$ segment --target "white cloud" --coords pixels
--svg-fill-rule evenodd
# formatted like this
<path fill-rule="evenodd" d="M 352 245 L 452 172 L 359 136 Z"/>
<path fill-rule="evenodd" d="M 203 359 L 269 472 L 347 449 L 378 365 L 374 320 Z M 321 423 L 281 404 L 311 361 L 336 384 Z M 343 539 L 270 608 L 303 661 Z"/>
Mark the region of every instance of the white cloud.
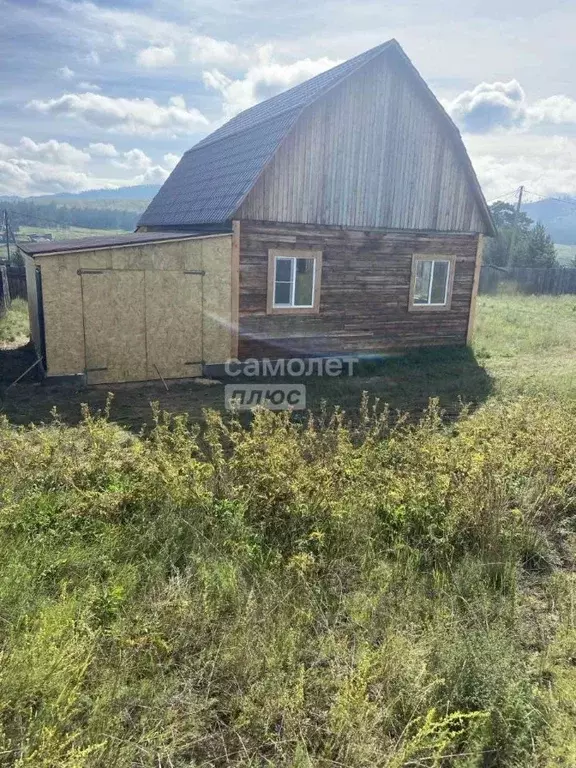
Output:
<path fill-rule="evenodd" d="M 473 89 L 462 93 L 453 100 L 445 103 L 446 108 L 455 121 L 460 125 L 465 132 L 483 134 L 499 129 L 528 131 L 536 126 L 576 125 L 576 101 L 565 95 L 556 95 L 538 100 L 533 103 L 529 103 L 524 90 L 516 79 L 507 82 L 481 83 Z"/>
<path fill-rule="evenodd" d="M 90 31 L 94 44 L 104 49 L 112 47 L 119 51 L 132 50 L 138 63 L 142 66 L 151 67 L 169 66 L 176 63 L 185 66 L 192 62 L 198 62 L 204 65 L 231 65 L 247 61 L 248 57 L 233 43 L 197 33 L 191 24 L 179 23 L 137 12 L 104 7 L 91 2 L 70 2 L 70 0 L 53 0 Z M 108 30 L 105 35 L 101 30 Z"/>
<path fill-rule="evenodd" d="M 532 106 L 528 108 L 528 116 L 533 123 L 547 123 L 553 125 L 576 125 L 576 101 L 564 95 L 556 95 L 536 101 Z"/>
<path fill-rule="evenodd" d="M 138 148 L 134 148 L 121 154 L 120 159 L 115 159 L 112 163 L 118 167 L 134 170 L 144 171 L 150 168 L 153 164 L 151 158 Z"/>
<path fill-rule="evenodd" d="M 67 66 L 63 66 L 57 70 L 59 76 L 63 78 L 64 79 L 69 80 L 73 78 L 75 74 L 75 73 L 72 69 Z"/>
<path fill-rule="evenodd" d="M 99 53 L 95 50 L 91 50 L 85 57 L 85 61 L 90 64 L 95 65 L 99 65 L 101 60 Z"/>
<path fill-rule="evenodd" d="M 87 81 L 83 81 L 78 83 L 78 87 L 83 90 L 86 91 L 90 91 L 97 92 L 101 91 L 101 87 L 95 84 Z"/>
<path fill-rule="evenodd" d="M 114 145 L 110 143 L 105 143 L 98 142 L 89 144 L 88 149 L 92 156 L 99 157 L 113 158 L 118 156 L 118 152 Z"/>
<path fill-rule="evenodd" d="M 137 57 L 137 62 L 142 66 L 149 68 L 156 68 L 169 66 L 175 63 L 176 59 L 176 52 L 169 46 L 161 47 L 151 46 L 138 52 Z"/>
<path fill-rule="evenodd" d="M 141 174 L 135 177 L 132 183 L 135 184 L 160 184 L 165 181 L 169 174 L 169 170 L 157 165 L 149 168 Z"/>
<path fill-rule="evenodd" d="M 226 41 L 222 41 L 206 36 L 196 36 L 192 35 L 189 40 L 184 40 L 189 46 L 189 57 L 191 61 L 198 61 L 204 64 L 218 64 L 223 65 L 230 64 L 234 64 L 247 59 L 247 56 L 243 55 L 237 46 Z"/>
<path fill-rule="evenodd" d="M 22 137 L 18 145 L 14 146 L 8 146 L 0 143 L 0 159 L 6 160 L 19 159 L 36 159 L 41 158 L 43 162 L 47 162 L 77 165 L 83 165 L 90 160 L 90 154 L 84 150 L 80 150 L 66 142 L 60 142 L 53 139 L 45 142 L 37 143 L 28 137 Z"/>
<path fill-rule="evenodd" d="M 523 89 L 515 79 L 508 82 L 481 83 L 471 90 L 463 92 L 452 101 L 447 104 L 448 111 L 456 122 L 460 124 L 465 131 L 473 133 L 484 133 L 498 127 L 506 127 L 519 126 L 524 122 L 526 115 L 526 98 Z"/>
<path fill-rule="evenodd" d="M 340 62 L 324 57 L 317 59 L 302 59 L 290 64 L 281 64 L 274 60 L 272 46 L 264 46 L 259 49 L 256 64 L 250 67 L 243 78 L 234 80 L 216 69 L 203 72 L 203 79 L 206 86 L 221 93 L 224 98 L 223 108 L 225 117 L 229 118 L 241 111 L 269 97 L 289 88 L 338 64 Z"/>
<path fill-rule="evenodd" d="M 34 195 L 65 191 L 79 191 L 98 188 L 112 188 L 127 185 L 162 183 L 169 174 L 169 163 L 162 165 L 156 162 L 140 149 L 136 148 L 121 153 L 112 144 L 92 143 L 85 149 L 80 149 L 67 143 L 54 140 L 38 142 L 24 136 L 17 145 L 0 144 L 0 194 Z"/>
<path fill-rule="evenodd" d="M 137 173 L 131 182 L 134 184 L 148 184 L 163 183 L 169 174 L 168 168 L 156 164 L 147 154 L 140 149 L 135 148 L 121 153 L 117 159 L 112 160 L 112 164 L 118 168 Z"/>
<path fill-rule="evenodd" d="M 0 160 L 0 194 L 15 194 L 23 196 L 38 194 L 47 194 L 57 192 L 81 191 L 86 189 L 108 187 L 113 187 L 118 185 L 103 179 L 97 179 L 85 173 L 71 170 L 64 167 L 26 160 L 14 161 L 8 161 Z"/>
<path fill-rule="evenodd" d="M 172 170 L 180 160 L 180 156 L 173 153 L 167 153 L 163 155 L 164 166 L 171 170 Z"/>
<path fill-rule="evenodd" d="M 112 38 L 115 45 L 118 50 L 124 50 L 126 47 L 126 42 L 124 36 L 118 32 L 114 32 Z"/>
<path fill-rule="evenodd" d="M 488 201 L 496 199 L 524 184 L 532 192 L 536 192 L 542 195 L 576 194 L 576 139 L 558 135 L 548 136 L 517 132 L 467 135 L 464 139 Z"/>
<path fill-rule="evenodd" d="M 56 117 L 60 116 L 82 120 L 86 123 L 107 131 L 144 136 L 166 135 L 171 136 L 193 133 L 208 126 L 208 121 L 200 111 L 194 108 L 188 108 L 182 96 L 172 97 L 166 106 L 160 105 L 150 98 L 114 98 L 99 94 L 85 92 L 83 93 L 68 93 L 58 98 L 42 100 L 38 99 L 33 100 L 27 105 L 33 110 Z"/>

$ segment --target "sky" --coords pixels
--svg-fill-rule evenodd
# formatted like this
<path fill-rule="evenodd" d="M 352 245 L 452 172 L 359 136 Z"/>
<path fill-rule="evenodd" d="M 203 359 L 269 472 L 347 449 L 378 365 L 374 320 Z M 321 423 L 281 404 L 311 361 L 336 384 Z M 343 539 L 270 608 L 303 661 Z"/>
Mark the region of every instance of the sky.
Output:
<path fill-rule="evenodd" d="M 572 0 L 507 0 L 415 0 L 395 3 L 375 0 L 101 0 L 0 0 L 0 195 L 34 195 L 163 182 L 184 151 L 237 112 L 395 36 L 460 129 L 488 201 L 511 198 L 519 184 L 538 195 L 576 194 L 576 3 Z"/>

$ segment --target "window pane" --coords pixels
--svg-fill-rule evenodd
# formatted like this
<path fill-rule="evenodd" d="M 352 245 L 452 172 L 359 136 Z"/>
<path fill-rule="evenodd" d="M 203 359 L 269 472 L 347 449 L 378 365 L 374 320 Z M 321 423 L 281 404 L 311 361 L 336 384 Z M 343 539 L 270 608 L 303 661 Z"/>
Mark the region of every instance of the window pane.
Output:
<path fill-rule="evenodd" d="M 431 301 L 432 304 L 444 304 L 446 300 L 446 291 L 449 267 L 449 262 L 445 261 L 434 261 L 434 271 L 432 284 Z"/>
<path fill-rule="evenodd" d="M 284 282 L 282 283 L 276 282 L 275 286 L 274 303 L 276 305 L 289 305 L 290 303 L 291 284 L 288 282 Z"/>
<path fill-rule="evenodd" d="M 291 281 L 292 260 L 285 258 L 276 258 L 276 281 L 289 282 Z"/>
<path fill-rule="evenodd" d="M 414 304 L 427 304 L 429 291 L 432 267 L 432 261 L 418 260 L 416 262 L 416 269 L 414 291 Z"/>
<path fill-rule="evenodd" d="M 294 301 L 296 306 L 310 306 L 313 304 L 314 272 L 314 260 L 310 258 L 296 258 L 296 276 L 295 297 Z"/>

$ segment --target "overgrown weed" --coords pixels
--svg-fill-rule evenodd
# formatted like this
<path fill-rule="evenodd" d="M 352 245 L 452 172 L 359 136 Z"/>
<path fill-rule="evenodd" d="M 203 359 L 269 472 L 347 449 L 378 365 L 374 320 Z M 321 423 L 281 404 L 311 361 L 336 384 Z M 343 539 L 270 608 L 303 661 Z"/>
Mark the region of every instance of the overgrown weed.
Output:
<path fill-rule="evenodd" d="M 186 766 L 517 766 L 570 764 L 572 746 L 567 736 L 574 679 L 574 583 L 557 570 L 559 542 L 569 536 L 576 504 L 576 432 L 573 409 L 535 398 L 492 403 L 448 426 L 434 401 L 418 424 L 391 419 L 387 410 L 364 401 L 354 425 L 338 410 L 296 423 L 286 414 L 258 412 L 250 429 L 209 412 L 203 430 L 156 410 L 153 428 L 137 437 L 87 409 L 78 427 L 67 427 L 56 418 L 48 425 L 17 429 L 0 420 L 0 630 L 2 661 L 0 680 L 0 750 L 3 765 L 81 768 L 96 766 L 182 768 Z M 526 578 L 538 579 L 543 610 L 527 610 L 534 595 L 525 590 Z M 549 622 L 551 600 L 557 620 Z"/>

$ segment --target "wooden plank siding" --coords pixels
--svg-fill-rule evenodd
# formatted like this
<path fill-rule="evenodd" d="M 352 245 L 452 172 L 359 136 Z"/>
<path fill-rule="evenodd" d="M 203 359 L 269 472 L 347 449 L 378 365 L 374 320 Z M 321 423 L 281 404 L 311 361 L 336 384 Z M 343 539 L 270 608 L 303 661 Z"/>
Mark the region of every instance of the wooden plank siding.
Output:
<path fill-rule="evenodd" d="M 478 238 L 476 234 L 445 234 L 408 231 L 392 232 L 348 229 L 337 227 L 242 221 L 240 235 L 239 358 L 286 357 L 292 354 L 343 354 L 374 353 L 431 345 L 464 345 L 466 341 L 475 270 Z M 314 315 L 285 315 L 267 314 L 268 254 L 270 249 L 321 250 L 323 254 L 320 311 Z M 415 253 L 454 256 L 456 261 L 451 308 L 445 311 L 408 312 L 412 258 Z"/>
<path fill-rule="evenodd" d="M 430 99 L 394 57 L 379 57 L 306 108 L 239 208 L 234 218 L 253 220 L 312 223 L 341 226 L 465 232 L 485 232 L 486 228 L 475 192 L 453 134 Z"/>

